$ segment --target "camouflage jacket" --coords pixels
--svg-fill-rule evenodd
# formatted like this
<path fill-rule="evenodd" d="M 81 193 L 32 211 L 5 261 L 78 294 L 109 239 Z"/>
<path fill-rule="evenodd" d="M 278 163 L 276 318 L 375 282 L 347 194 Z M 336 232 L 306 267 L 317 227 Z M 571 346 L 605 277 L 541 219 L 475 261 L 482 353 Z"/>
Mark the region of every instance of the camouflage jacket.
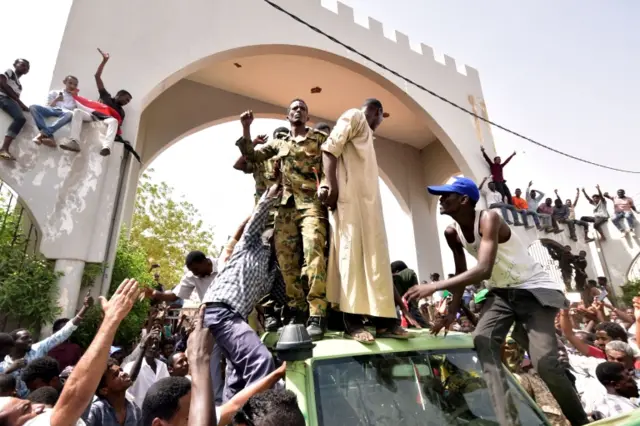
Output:
<path fill-rule="evenodd" d="M 241 137 L 236 143 L 248 163 L 256 164 L 271 159 L 275 161 L 280 161 L 280 171 L 282 176 L 283 192 L 281 205 L 286 205 L 292 196 L 297 209 L 304 209 L 318 206 L 320 202 L 317 197 L 317 187 L 316 176 L 319 181 L 324 182 L 322 163 L 322 152 L 320 148 L 327 138 L 326 133 L 309 128 L 306 137 L 295 138 L 290 135 L 284 135 L 277 139 L 271 139 L 268 143 L 256 146 Z"/>
<path fill-rule="evenodd" d="M 272 158 L 268 160 L 254 163 L 250 162 L 247 162 L 247 173 L 252 173 L 255 183 L 255 196 L 257 201 L 267 189 L 275 183 L 275 166 L 276 160 Z"/>

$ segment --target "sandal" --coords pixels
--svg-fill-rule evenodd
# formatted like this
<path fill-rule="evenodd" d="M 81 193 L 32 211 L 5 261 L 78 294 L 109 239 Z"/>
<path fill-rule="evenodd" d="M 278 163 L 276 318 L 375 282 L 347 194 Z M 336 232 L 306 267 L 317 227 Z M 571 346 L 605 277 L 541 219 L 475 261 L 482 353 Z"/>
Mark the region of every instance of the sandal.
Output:
<path fill-rule="evenodd" d="M 368 345 L 375 343 L 375 337 L 368 331 L 364 328 L 357 328 L 350 330 L 345 330 L 343 337 L 346 339 L 354 340 L 360 343 Z"/>
<path fill-rule="evenodd" d="M 405 340 L 409 339 L 412 337 L 408 331 L 399 325 L 395 325 L 393 328 L 387 329 L 376 330 L 376 337 L 381 338 L 392 338 L 396 339 Z"/>
<path fill-rule="evenodd" d="M 343 334 L 344 338 L 354 340 L 360 343 L 368 345 L 375 343 L 375 337 L 368 331 L 365 328 L 361 323 L 355 324 L 349 323 L 349 321 L 344 320 L 344 324 L 345 330 Z"/>
<path fill-rule="evenodd" d="M 4 150 L 0 151 L 0 158 L 11 161 L 15 161 L 16 159 L 15 157 L 11 155 L 8 151 Z"/>

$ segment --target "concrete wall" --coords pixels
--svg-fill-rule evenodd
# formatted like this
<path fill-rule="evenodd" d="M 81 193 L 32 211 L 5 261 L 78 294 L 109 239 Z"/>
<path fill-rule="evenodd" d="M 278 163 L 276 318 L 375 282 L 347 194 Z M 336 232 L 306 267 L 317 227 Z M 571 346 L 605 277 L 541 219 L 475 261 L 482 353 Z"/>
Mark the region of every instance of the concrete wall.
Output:
<path fill-rule="evenodd" d="M 116 185 L 113 172 L 119 169 L 123 153 L 123 145 L 116 143 L 110 157 L 99 156 L 101 146 L 98 135 L 106 127 L 100 122 L 84 124 L 81 136 L 81 153 L 75 153 L 37 145 L 31 140 L 37 135 L 37 128 L 28 113 L 28 122 L 13 143 L 10 150 L 17 160 L 13 162 L 3 160 L 0 164 L 0 179 L 17 192 L 23 204 L 37 223 L 42 235 L 40 250 L 44 256 L 53 259 L 74 259 L 86 262 L 102 262 L 105 256 L 106 240 L 109 234 L 109 222 L 113 208 L 113 196 Z M 68 124 L 55 134 L 59 144 L 67 139 L 69 129 Z M 0 112 L 0 129 L 6 129 L 10 123 L 9 116 Z"/>

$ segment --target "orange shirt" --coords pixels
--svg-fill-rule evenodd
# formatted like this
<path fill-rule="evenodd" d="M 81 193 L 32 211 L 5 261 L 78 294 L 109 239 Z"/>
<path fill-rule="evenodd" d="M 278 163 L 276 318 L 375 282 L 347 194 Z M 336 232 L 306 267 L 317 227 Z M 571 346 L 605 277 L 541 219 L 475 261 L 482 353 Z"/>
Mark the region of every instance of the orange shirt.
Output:
<path fill-rule="evenodd" d="M 512 199 L 514 206 L 519 210 L 527 210 L 528 208 L 528 204 L 526 200 L 520 197 L 514 196 L 513 195 Z"/>

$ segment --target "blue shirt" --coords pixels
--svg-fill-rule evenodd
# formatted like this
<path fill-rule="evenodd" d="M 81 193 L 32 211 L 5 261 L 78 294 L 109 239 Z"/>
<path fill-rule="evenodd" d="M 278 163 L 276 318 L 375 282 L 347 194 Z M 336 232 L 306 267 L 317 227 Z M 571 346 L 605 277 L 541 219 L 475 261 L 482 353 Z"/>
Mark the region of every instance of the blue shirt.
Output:
<path fill-rule="evenodd" d="M 91 405 L 90 410 L 86 418 L 85 422 L 87 426 L 121 426 L 117 419 L 116 413 L 115 409 L 111 406 L 107 400 L 99 398 Z M 142 419 L 141 409 L 134 403 L 127 399 L 126 402 L 126 416 L 123 426 L 138 426 Z"/>
<path fill-rule="evenodd" d="M 24 358 L 27 364 L 36 359 L 46 356 L 50 350 L 67 340 L 78 327 L 71 321 L 67 322 L 63 328 L 49 337 L 32 345 L 31 349 L 25 354 Z M 21 369 L 11 373 L 16 379 L 16 389 L 19 398 L 24 398 L 28 395 L 29 391 L 26 384 L 20 379 Z M 8 354 L 0 364 L 0 373 L 2 373 L 12 365 L 14 361 Z"/>

